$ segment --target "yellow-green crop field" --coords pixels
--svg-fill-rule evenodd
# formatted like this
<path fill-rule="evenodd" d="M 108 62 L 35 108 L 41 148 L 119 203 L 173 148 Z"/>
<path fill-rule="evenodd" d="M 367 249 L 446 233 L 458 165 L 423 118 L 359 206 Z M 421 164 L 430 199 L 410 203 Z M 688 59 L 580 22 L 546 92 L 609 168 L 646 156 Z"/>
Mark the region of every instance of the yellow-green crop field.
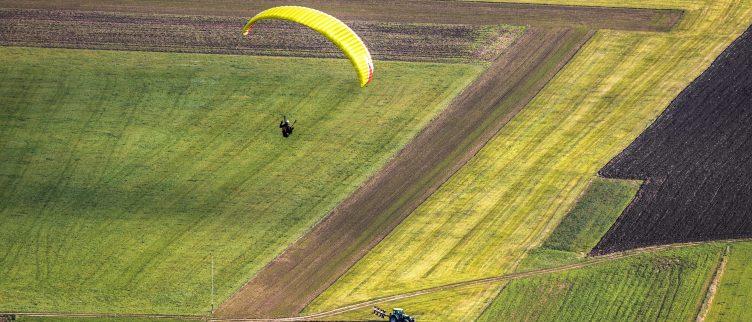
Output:
<path fill-rule="evenodd" d="M 306 312 L 316 312 L 364 300 L 461 281 L 499 275 L 515 271 L 520 261 L 543 242 L 587 186 L 589 180 L 600 168 L 645 129 L 682 89 L 705 69 L 752 21 L 752 2 L 739 0 L 691 1 L 542 0 L 525 2 L 683 9 L 686 13 L 679 24 L 672 32 L 664 33 L 600 30 L 553 80 L 461 170 L 456 174 L 387 237 L 308 307 Z M 408 258 L 410 265 L 384 265 L 388 258 Z M 463 308 L 447 300 L 443 305 L 459 311 Z M 476 296 L 477 302 L 489 302 L 489 296 Z"/>

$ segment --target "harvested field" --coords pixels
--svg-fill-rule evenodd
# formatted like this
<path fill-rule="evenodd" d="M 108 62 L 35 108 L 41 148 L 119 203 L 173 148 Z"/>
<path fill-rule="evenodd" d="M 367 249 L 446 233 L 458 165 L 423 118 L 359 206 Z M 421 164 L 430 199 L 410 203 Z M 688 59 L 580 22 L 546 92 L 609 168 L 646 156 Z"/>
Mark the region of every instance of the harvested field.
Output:
<path fill-rule="evenodd" d="M 324 37 L 314 31 L 294 23 L 279 21 L 261 21 L 254 29 L 253 37 L 242 36 L 240 31 L 245 19 L 234 17 L 198 16 L 34 9 L 0 9 L 0 45 L 43 47 L 207 53 L 318 57 L 343 57 L 340 51 Z M 456 61 L 493 60 L 523 32 L 523 27 L 496 26 L 407 24 L 357 21 L 348 23 L 366 42 L 376 59 L 423 61 Z"/>
<path fill-rule="evenodd" d="M 465 2 L 457 1 L 348 0 L 302 0 L 294 3 L 298 5 L 307 6 L 322 10 L 344 20 L 392 22 L 491 25 L 504 24 L 552 27 L 583 27 L 593 29 L 607 29 L 653 31 L 668 31 L 682 18 L 682 11 L 673 9 L 643 9 L 637 3 L 630 8 L 612 8 L 587 6 L 543 5 L 512 3 Z M 243 16 L 247 17 L 258 11 L 287 2 L 275 0 L 258 0 L 254 1 L 236 0 L 136 0 L 127 2 L 115 0 L 63 0 L 59 1 L 35 0 L 20 1 L 8 0 L 0 0 L 0 7 L 11 8 L 62 9 L 105 11 L 113 12 L 179 14 L 184 15 L 209 15 L 234 17 Z"/>
<path fill-rule="evenodd" d="M 599 173 L 605 177 L 647 180 L 638 195 L 594 249 L 592 254 L 600 254 L 651 245 L 693 241 L 752 237 L 752 101 L 752 27 L 738 39 L 701 75 L 677 97 L 660 117 L 626 149 L 604 167 Z"/>

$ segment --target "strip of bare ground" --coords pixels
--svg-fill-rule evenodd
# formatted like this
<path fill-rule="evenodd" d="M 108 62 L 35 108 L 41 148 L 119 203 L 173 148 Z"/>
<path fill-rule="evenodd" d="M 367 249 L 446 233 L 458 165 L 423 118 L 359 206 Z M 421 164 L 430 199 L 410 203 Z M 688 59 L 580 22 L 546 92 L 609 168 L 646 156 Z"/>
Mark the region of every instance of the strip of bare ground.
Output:
<path fill-rule="evenodd" d="M 696 321 L 700 322 L 704 321 L 711 308 L 718 286 L 725 271 L 726 266 L 730 250 L 730 246 L 727 245 L 724 253 L 721 257 L 719 263 L 716 268 L 713 274 L 711 283 L 707 287 L 702 305 L 697 316 Z"/>
<path fill-rule="evenodd" d="M 498 24 L 529 25 L 544 27 L 570 27 L 579 26 L 594 29 L 608 29 L 654 31 L 668 31 L 682 18 L 682 10 L 665 10 L 630 8 L 618 8 L 502 3 L 447 1 L 360 0 L 224 0 L 136 0 L 132 1 L 110 0 L 61 0 L 57 1 L 41 0 L 0 0 L 0 8 L 26 8 L 78 10 L 118 12 L 229 16 L 229 17 L 250 16 L 261 10 L 277 5 L 286 4 L 309 6 L 325 11 L 345 20 L 420 23 L 491 25 Z"/>
<path fill-rule="evenodd" d="M 221 317 L 279 317 L 295 315 L 333 283 L 391 231 L 467 161 L 503 126 L 532 99 L 592 35 L 592 31 L 582 28 L 562 28 L 550 29 L 530 28 L 507 53 L 499 58 L 472 84 L 456 97 L 440 116 L 421 132 L 380 171 L 342 203 L 321 222 L 264 268 L 214 313 Z"/>
<path fill-rule="evenodd" d="M 291 22 L 276 20 L 263 20 L 254 27 L 254 37 L 245 37 L 239 32 L 244 22 L 244 18 L 232 17 L 64 10 L 0 8 L 0 45 L 10 46 L 149 51 L 313 57 L 330 57 L 345 58 L 340 50 L 324 37 L 312 30 Z M 362 37 L 376 59 L 416 61 L 492 61 L 523 32 L 523 27 L 499 26 L 413 24 L 380 22 L 348 21 L 348 25 Z"/>

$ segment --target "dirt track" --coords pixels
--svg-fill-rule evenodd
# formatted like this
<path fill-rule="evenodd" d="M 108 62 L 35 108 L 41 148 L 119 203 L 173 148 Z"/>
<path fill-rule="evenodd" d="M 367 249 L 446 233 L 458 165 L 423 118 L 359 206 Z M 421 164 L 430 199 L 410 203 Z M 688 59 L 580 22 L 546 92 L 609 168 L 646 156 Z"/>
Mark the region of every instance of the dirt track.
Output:
<path fill-rule="evenodd" d="M 108 0 L 62 0 L 58 1 L 38 0 L 0 0 L 0 7 L 90 10 L 118 12 L 229 16 L 231 17 L 248 16 L 256 12 L 276 5 L 289 4 L 308 6 L 328 12 L 343 20 L 427 23 L 488 25 L 497 24 L 530 25 L 541 27 L 568 27 L 579 26 L 594 29 L 607 29 L 657 31 L 666 31 L 673 27 L 683 14 L 681 10 L 666 10 L 544 5 L 450 1 L 356 0 L 253 0 L 158 0 L 152 1 L 138 0 L 130 1 Z"/>
<path fill-rule="evenodd" d="M 264 20 L 255 25 L 253 37 L 246 37 L 239 33 L 245 19 L 237 17 L 105 12 L 72 10 L 16 9 L 0 8 L 0 45 L 12 46 L 176 52 L 312 57 L 345 57 L 336 46 L 314 31 L 294 23 L 275 20 Z M 347 21 L 348 25 L 366 42 L 374 58 L 380 60 L 433 61 L 492 61 L 522 33 L 522 28 L 497 26 L 414 24 L 378 22 Z"/>

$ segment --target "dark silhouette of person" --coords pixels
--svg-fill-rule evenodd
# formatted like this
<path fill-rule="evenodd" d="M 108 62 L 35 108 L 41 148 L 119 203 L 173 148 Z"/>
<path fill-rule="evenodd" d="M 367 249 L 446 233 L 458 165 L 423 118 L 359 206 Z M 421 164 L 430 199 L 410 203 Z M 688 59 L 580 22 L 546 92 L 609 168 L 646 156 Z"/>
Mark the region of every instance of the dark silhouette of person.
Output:
<path fill-rule="evenodd" d="M 287 138 L 288 137 L 293 133 L 294 127 L 294 121 L 292 125 L 285 116 L 283 116 L 284 120 L 280 122 L 279 128 L 281 128 L 282 133 L 283 137 Z"/>

